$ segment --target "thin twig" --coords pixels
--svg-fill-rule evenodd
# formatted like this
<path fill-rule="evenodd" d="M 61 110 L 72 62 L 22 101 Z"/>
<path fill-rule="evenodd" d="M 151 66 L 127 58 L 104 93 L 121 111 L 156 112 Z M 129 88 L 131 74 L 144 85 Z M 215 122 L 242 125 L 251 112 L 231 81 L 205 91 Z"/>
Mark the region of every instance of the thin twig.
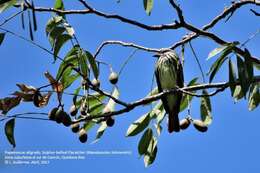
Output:
<path fill-rule="evenodd" d="M 19 113 L 7 116 L 1 116 L 4 118 L 0 119 L 0 123 L 1 122 L 5 120 L 12 118 L 23 118 L 30 119 L 45 120 L 50 120 L 46 118 L 34 117 L 24 117 L 25 114 L 26 115 L 48 115 L 48 113 L 36 112 L 27 112 L 23 113 Z M 21 117 L 22 115 L 23 117 Z"/>
<path fill-rule="evenodd" d="M 0 28 L 2 26 L 14 18 L 18 15 L 22 13 L 24 11 L 20 11 L 12 15 L 8 18 L 7 18 L 0 24 Z"/>
<path fill-rule="evenodd" d="M 119 77 L 120 75 L 124 69 L 125 67 L 128 63 L 138 50 L 139 49 L 136 49 L 132 51 L 132 52 L 125 61 L 122 65 L 120 69 L 118 75 L 119 73 Z"/>
<path fill-rule="evenodd" d="M 5 32 L 10 34 L 23 40 L 43 50 L 48 53 L 48 54 L 53 55 L 53 53 L 51 51 L 37 43 L 29 39 L 28 39 L 21 35 L 13 32 L 4 28 L 0 27 L 0 30 L 5 31 Z M 59 59 L 63 61 L 63 59 L 59 57 L 56 57 Z"/>
<path fill-rule="evenodd" d="M 201 64 L 198 57 L 197 56 L 197 55 L 190 41 L 189 44 L 189 45 L 191 49 L 196 61 L 198 65 L 202 76 L 203 82 L 204 84 L 205 82 L 205 76 L 203 71 L 202 68 Z"/>
<path fill-rule="evenodd" d="M 120 45 L 126 47 L 130 47 L 142 50 L 149 52 L 151 52 L 158 53 L 162 51 L 159 49 L 154 48 L 150 48 L 142 46 L 132 43 L 120 41 L 114 40 L 107 40 L 109 41 L 105 41 L 102 43 L 100 45 L 97 49 L 96 53 L 94 54 L 94 58 L 96 58 L 103 48 L 107 45 Z"/>
<path fill-rule="evenodd" d="M 240 45 L 240 48 L 243 47 L 254 38 L 260 33 L 260 29 L 259 29 L 254 33 L 246 40 Z"/>
<path fill-rule="evenodd" d="M 260 1 L 258 0 L 241 0 L 234 3 L 228 7 L 224 9 L 222 13 L 217 16 L 213 19 L 207 24 L 202 27 L 203 32 L 204 31 L 209 30 L 209 29 L 214 27 L 216 24 L 227 16 L 234 11 L 235 11 L 245 5 L 252 4 L 256 4 L 254 5 L 260 6 Z M 174 49 L 178 47 L 183 44 L 187 43 L 192 40 L 200 36 L 199 34 L 194 32 L 189 32 L 191 33 L 186 34 L 180 41 L 175 43 L 171 46 L 168 48 Z"/>
<path fill-rule="evenodd" d="M 260 16 L 260 13 L 259 13 L 252 9 L 249 10 L 256 16 Z"/>

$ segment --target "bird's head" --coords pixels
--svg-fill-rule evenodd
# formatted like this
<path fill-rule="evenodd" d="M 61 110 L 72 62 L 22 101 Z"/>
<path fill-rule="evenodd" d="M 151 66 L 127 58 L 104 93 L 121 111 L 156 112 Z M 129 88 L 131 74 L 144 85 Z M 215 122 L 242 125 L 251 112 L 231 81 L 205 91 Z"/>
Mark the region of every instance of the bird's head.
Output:
<path fill-rule="evenodd" d="M 152 56 L 158 58 L 162 55 L 162 54 L 163 53 L 156 53 L 156 54 Z"/>
<path fill-rule="evenodd" d="M 152 56 L 157 58 L 171 56 L 175 58 L 178 58 L 178 56 L 175 51 L 171 50 L 167 50 L 169 49 L 165 50 L 161 50 L 160 52 L 158 52 L 154 55 Z"/>

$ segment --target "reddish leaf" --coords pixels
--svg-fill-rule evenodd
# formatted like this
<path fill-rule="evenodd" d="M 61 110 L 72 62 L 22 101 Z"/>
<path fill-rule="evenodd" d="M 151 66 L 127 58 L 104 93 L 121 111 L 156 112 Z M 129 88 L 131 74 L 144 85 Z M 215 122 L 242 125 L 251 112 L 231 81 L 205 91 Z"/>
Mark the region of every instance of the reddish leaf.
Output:
<path fill-rule="evenodd" d="M 48 103 L 52 93 L 50 92 L 42 96 L 42 98 L 39 103 L 39 106 L 42 107 L 46 106 Z"/>
<path fill-rule="evenodd" d="M 7 114 L 8 110 L 9 111 L 20 103 L 21 99 L 20 97 L 5 97 L 7 98 L 0 99 L 0 107 L 2 111 L 2 114 Z"/>
<path fill-rule="evenodd" d="M 15 91 L 12 95 L 22 98 L 22 101 L 27 102 L 32 102 L 33 100 L 34 93 L 28 93 L 17 91 Z"/>
<path fill-rule="evenodd" d="M 26 93 L 31 92 L 35 92 L 37 89 L 32 86 L 30 86 L 23 84 L 16 84 L 20 89 L 21 91 Z"/>
<path fill-rule="evenodd" d="M 23 100 L 21 101 L 29 102 L 33 101 L 33 97 L 35 93 L 38 90 L 35 87 L 26 85 L 24 84 L 16 84 L 19 88 L 22 91 L 15 91 L 12 95 L 19 97 Z"/>
<path fill-rule="evenodd" d="M 60 83 L 47 71 L 46 73 L 45 71 L 45 76 L 49 81 L 49 82 L 52 86 L 53 90 L 59 93 L 63 91 L 63 87 L 61 83 Z"/>
<path fill-rule="evenodd" d="M 42 95 L 39 91 L 36 91 L 34 94 L 33 98 L 33 102 L 36 107 L 43 107 L 47 105 L 49 101 L 50 97 L 52 93 L 50 92 L 46 94 Z"/>

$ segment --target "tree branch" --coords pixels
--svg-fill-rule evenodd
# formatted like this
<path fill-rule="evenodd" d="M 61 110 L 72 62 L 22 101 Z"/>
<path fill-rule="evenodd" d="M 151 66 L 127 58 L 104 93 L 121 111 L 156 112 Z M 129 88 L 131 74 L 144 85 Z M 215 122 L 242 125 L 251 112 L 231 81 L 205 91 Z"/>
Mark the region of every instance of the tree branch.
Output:
<path fill-rule="evenodd" d="M 223 10 L 223 12 L 214 18 L 211 22 L 206 25 L 205 24 L 202 28 L 203 31 L 205 31 L 213 27 L 220 21 L 230 14 L 231 13 L 233 13 L 241 7 L 245 5 L 252 4 L 256 4 L 254 5 L 260 6 L 260 1 L 258 0 L 241 0 L 236 2 L 235 2 L 231 5 Z M 183 44 L 185 44 L 194 39 L 200 36 L 199 34 L 192 32 L 184 36 L 182 40 L 178 42 L 169 47 L 172 49 L 174 49 L 178 47 Z"/>
<path fill-rule="evenodd" d="M 52 121 L 47 118 L 33 117 L 24 117 L 24 115 L 48 115 L 48 113 L 36 112 L 27 112 L 25 113 L 19 113 L 8 116 L 0 115 L 0 117 L 2 117 L 4 118 L 0 119 L 0 123 L 1 122 L 8 119 L 13 118 L 19 118 L 28 119 L 43 120 L 47 120 Z"/>
<path fill-rule="evenodd" d="M 121 22 L 130 24 L 148 30 L 158 31 L 158 30 L 175 29 L 180 28 L 180 25 L 177 23 L 166 24 L 158 25 L 152 25 L 152 26 L 141 23 L 137 21 L 126 18 L 116 14 L 110 14 L 104 13 L 93 8 L 89 5 L 83 0 L 79 0 L 79 2 L 81 2 L 91 13 L 96 15 L 102 17 L 109 19 L 115 19 L 121 21 Z"/>
<path fill-rule="evenodd" d="M 127 104 L 126 107 L 119 110 L 102 114 L 100 114 L 84 117 L 76 120 L 71 123 L 76 123 L 84 121 L 88 121 L 99 118 L 103 118 L 120 115 L 124 113 L 128 112 L 136 108 L 136 107 L 144 105 L 160 99 L 164 96 L 175 92 L 180 92 L 197 97 L 210 97 L 215 95 L 218 93 L 223 91 L 230 86 L 230 82 L 223 82 L 219 83 L 212 83 L 197 85 L 180 88 L 176 88 L 171 90 L 167 90 L 162 92 L 155 95 L 149 96 L 133 102 Z M 24 117 L 23 115 L 37 114 L 42 115 L 48 115 L 48 113 L 30 112 L 26 112 L 28 113 L 22 113 L 16 114 L 9 116 L 3 117 L 5 118 L 0 119 L 0 122 L 11 118 L 35 119 L 38 120 L 50 120 L 46 118 L 34 117 Z M 211 88 L 216 88 L 216 90 L 206 95 L 204 94 L 197 94 L 191 92 L 205 89 L 213 89 Z M 251 82 L 249 83 L 255 83 L 260 82 L 260 76 L 255 76 Z M 240 83 L 238 79 L 235 83 L 235 85 L 240 85 Z"/>
<path fill-rule="evenodd" d="M 193 26 L 192 25 L 185 22 L 183 23 L 183 27 L 189 30 L 194 32 L 199 35 L 208 37 L 209 38 L 219 44 L 222 45 L 223 45 L 230 43 L 222 39 L 214 34 L 213 33 L 202 30 L 199 29 Z M 238 47 L 234 47 L 234 51 L 242 56 L 244 56 L 246 54 L 245 51 Z M 260 59 L 256 58 L 258 57 L 251 56 L 250 59 L 253 62 L 257 64 L 260 64 Z"/>
<path fill-rule="evenodd" d="M 147 25 L 139 22 L 135 20 L 132 20 L 116 14 L 110 14 L 99 11 L 95 9 L 90 6 L 83 0 L 79 0 L 84 6 L 87 9 L 83 10 L 60 10 L 52 8 L 40 7 L 34 7 L 34 8 L 30 5 L 26 4 L 25 5 L 26 8 L 33 9 L 38 12 L 54 12 L 60 14 L 92 14 L 109 19 L 113 19 L 118 20 L 124 23 L 130 24 L 134 26 L 136 26 L 140 28 L 152 31 L 157 31 L 171 29 L 175 29 L 180 28 L 179 24 L 178 23 L 174 23 L 157 25 Z M 20 7 L 20 5 L 16 5 L 16 7 Z"/>
<path fill-rule="evenodd" d="M 228 82 L 224 82 L 220 83 L 214 83 L 204 84 L 186 87 L 173 89 L 171 90 L 164 91 L 155 95 L 150 96 L 130 103 L 126 107 L 119 110 L 107 113 L 94 115 L 82 118 L 74 121 L 73 123 L 75 123 L 83 121 L 87 121 L 98 118 L 104 118 L 112 116 L 116 116 L 130 111 L 136 108 L 136 107 L 144 105 L 160 99 L 164 96 L 168 94 L 170 94 L 177 91 L 178 92 L 182 92 L 186 94 L 189 94 L 193 96 L 202 97 L 208 97 L 213 96 L 222 91 L 223 91 L 230 86 L 230 83 Z M 213 92 L 207 95 L 199 95 L 192 93 L 190 93 L 190 91 L 194 91 L 206 89 L 213 89 L 211 88 L 216 88 L 216 91 Z M 260 82 L 260 76 L 255 76 L 253 80 L 250 82 L 253 83 Z M 240 82 L 237 80 L 235 83 L 235 85 L 240 85 Z"/>
<path fill-rule="evenodd" d="M 125 42 L 121 41 L 113 40 L 107 40 L 109 41 L 105 41 L 101 43 L 101 44 L 97 49 L 96 53 L 94 54 L 94 58 L 96 58 L 103 48 L 107 45 L 120 45 L 124 47 L 132 47 L 140 50 L 144 50 L 144 51 L 157 53 L 161 52 L 161 49 L 151 48 L 146 47 L 142 46 L 132 43 Z"/>
<path fill-rule="evenodd" d="M 252 9 L 249 10 L 256 16 L 260 16 L 260 13 L 259 13 Z"/>

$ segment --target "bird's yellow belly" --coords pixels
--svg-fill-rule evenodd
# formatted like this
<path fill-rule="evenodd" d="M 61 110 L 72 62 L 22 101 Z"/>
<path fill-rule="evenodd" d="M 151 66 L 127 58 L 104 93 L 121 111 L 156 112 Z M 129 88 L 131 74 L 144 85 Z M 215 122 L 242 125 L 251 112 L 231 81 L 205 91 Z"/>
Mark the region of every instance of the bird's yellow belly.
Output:
<path fill-rule="evenodd" d="M 159 80 L 164 82 L 161 82 L 161 86 L 163 90 L 166 90 L 174 88 L 176 85 L 176 73 L 174 69 L 166 68 L 163 70 L 161 70 L 160 78 L 161 79 Z"/>

